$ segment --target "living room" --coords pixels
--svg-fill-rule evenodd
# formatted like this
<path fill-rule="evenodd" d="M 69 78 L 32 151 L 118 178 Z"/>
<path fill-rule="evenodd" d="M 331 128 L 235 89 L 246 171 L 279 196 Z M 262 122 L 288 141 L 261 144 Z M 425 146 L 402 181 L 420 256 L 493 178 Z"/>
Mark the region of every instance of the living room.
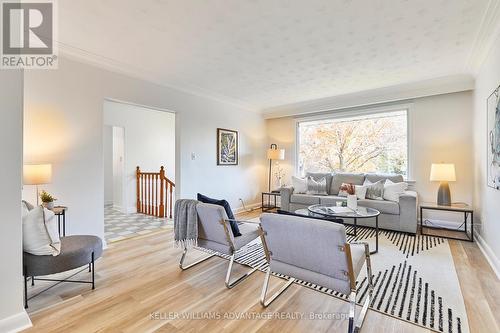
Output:
<path fill-rule="evenodd" d="M 0 332 L 35 331 L 219 331 L 222 324 L 229 331 L 341 331 L 350 330 L 486 332 L 500 331 L 497 302 L 500 294 L 498 224 L 498 120 L 500 72 L 500 5 L 499 0 L 422 2 L 303 1 L 127 2 L 109 1 L 43 1 L 51 5 L 54 68 L 45 63 L 36 69 L 3 61 L 0 75 L 3 172 L 2 208 L 6 213 L 0 228 L 0 242 L 3 253 L 0 317 Z M 164 220 L 163 228 L 128 238 L 120 235 L 111 242 L 105 223 L 106 152 L 104 127 L 111 124 L 106 117 L 107 102 L 171 114 L 168 150 L 145 140 L 133 157 L 125 152 L 128 201 L 124 214 Z M 27 247 L 27 217 L 33 209 L 42 214 L 42 227 L 53 214 L 52 223 L 65 223 L 55 237 L 57 245 L 73 236 L 93 236 L 92 257 L 87 247 L 84 261 L 67 262 L 65 271 L 45 262 L 63 260 L 65 245 L 51 256 L 34 254 Z M 349 249 L 352 265 L 341 280 L 351 283 L 348 289 L 338 287 L 322 260 L 338 260 L 341 267 Z M 206 222 L 210 214 L 220 214 L 224 228 L 209 236 Z M 37 205 L 42 189 L 57 198 L 56 209 Z M 39 181 L 40 174 L 27 175 L 30 166 L 50 166 L 50 180 Z M 356 248 L 363 242 L 368 244 L 367 262 L 358 265 Z M 336 246 L 320 236 L 337 232 L 347 244 Z M 128 119 L 149 135 L 154 125 L 138 118 Z M 265 290 L 273 295 L 284 282 L 284 289 L 267 303 Z M 281 244 L 289 266 L 279 265 Z M 156 184 L 172 184 L 160 197 Z M 31 204 L 21 217 L 19 203 L 23 200 Z M 233 214 L 242 235 L 238 236 L 230 222 Z M 144 189 L 136 167 L 140 165 L 146 180 Z M 212 236 L 227 247 L 214 249 Z M 193 230 L 191 217 L 194 210 L 198 222 Z M 353 322 L 366 314 L 364 323 Z M 86 283 L 64 283 L 72 279 Z"/>

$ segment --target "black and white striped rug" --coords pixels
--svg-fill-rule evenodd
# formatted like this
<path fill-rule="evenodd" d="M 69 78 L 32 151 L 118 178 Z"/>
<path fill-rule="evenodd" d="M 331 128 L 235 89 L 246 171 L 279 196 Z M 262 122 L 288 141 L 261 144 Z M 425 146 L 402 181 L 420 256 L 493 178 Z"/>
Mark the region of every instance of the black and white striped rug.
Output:
<path fill-rule="evenodd" d="M 445 238 L 418 235 L 414 236 L 398 232 L 380 230 L 379 235 L 379 252 L 371 256 L 374 286 L 374 297 L 370 305 L 373 310 L 439 332 L 469 332 L 465 307 L 448 242 Z M 260 239 L 238 252 L 236 262 L 265 271 L 268 267 Z M 360 240 L 367 241 L 372 249 L 375 245 L 375 229 L 358 226 L 357 237 L 348 236 L 348 241 Z M 368 289 L 365 266 L 357 280 L 358 287 L 357 300 L 359 304 L 363 303 L 367 295 Z M 303 281 L 297 281 L 299 284 L 345 300 L 347 296 L 323 287 Z M 353 227 L 347 227 L 347 232 L 351 233 Z M 218 254 L 218 256 L 229 259 L 229 256 Z"/>

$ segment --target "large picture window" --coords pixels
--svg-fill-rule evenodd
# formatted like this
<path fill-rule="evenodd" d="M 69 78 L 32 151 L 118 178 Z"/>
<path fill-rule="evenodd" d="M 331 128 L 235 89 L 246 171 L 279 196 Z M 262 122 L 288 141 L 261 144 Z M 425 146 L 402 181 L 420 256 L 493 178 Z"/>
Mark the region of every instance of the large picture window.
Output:
<path fill-rule="evenodd" d="M 408 147 L 407 110 L 395 111 L 325 119 L 309 121 L 302 121 L 298 123 L 297 166 L 299 174 L 303 175 L 307 172 L 370 172 L 395 173 L 407 176 L 408 164 Z"/>

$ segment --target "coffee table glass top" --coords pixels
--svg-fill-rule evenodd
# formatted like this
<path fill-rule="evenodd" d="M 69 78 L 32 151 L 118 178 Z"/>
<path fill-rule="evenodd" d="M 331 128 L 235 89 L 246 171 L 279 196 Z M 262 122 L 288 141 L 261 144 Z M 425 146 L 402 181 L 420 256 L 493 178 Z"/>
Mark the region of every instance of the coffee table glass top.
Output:
<path fill-rule="evenodd" d="M 312 213 L 322 215 L 328 217 L 333 217 L 356 218 L 365 218 L 376 217 L 381 213 L 377 210 L 369 207 L 358 206 L 356 210 L 351 209 L 347 207 L 343 207 L 317 204 L 315 205 L 309 206 L 307 210 Z"/>

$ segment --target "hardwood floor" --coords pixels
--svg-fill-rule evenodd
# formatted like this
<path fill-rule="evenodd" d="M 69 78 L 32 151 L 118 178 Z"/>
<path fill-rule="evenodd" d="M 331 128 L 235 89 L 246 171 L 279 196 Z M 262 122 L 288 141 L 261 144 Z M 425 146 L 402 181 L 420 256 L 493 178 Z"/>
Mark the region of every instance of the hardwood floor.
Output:
<path fill-rule="evenodd" d="M 340 300 L 294 284 L 267 309 L 263 309 L 258 301 L 264 276 L 263 272 L 256 272 L 248 279 L 231 290 L 225 289 L 224 280 L 228 261 L 215 257 L 186 271 L 182 271 L 177 267 L 181 251 L 173 247 L 173 237 L 171 229 L 112 244 L 96 264 L 96 290 L 92 291 L 87 285 L 61 284 L 32 300 L 29 311 L 34 327 L 25 332 L 195 332 L 199 331 L 210 332 L 346 332 L 348 322 L 343 319 L 309 319 L 310 313 L 342 315 L 348 312 L 348 304 Z M 500 284 L 475 243 L 449 241 L 467 308 L 471 332 L 500 332 L 498 315 L 500 308 Z M 374 311 L 369 311 L 362 332 L 428 332 L 428 330 L 387 316 Z M 239 215 L 239 219 L 249 219 L 259 215 L 259 211 Z M 282 281 L 272 278 L 270 288 L 272 293 Z M 75 276 L 83 279 L 88 277 L 88 272 L 84 271 Z M 235 273 L 245 272 L 246 268 L 237 265 Z M 44 287 L 38 281 L 32 292 Z M 239 320 L 233 317 L 244 314 L 249 317 Z M 197 258 L 191 254 L 188 258 L 188 263 Z M 299 314 L 307 317 L 298 320 Z M 203 316 L 213 316 L 207 319 Z"/>

